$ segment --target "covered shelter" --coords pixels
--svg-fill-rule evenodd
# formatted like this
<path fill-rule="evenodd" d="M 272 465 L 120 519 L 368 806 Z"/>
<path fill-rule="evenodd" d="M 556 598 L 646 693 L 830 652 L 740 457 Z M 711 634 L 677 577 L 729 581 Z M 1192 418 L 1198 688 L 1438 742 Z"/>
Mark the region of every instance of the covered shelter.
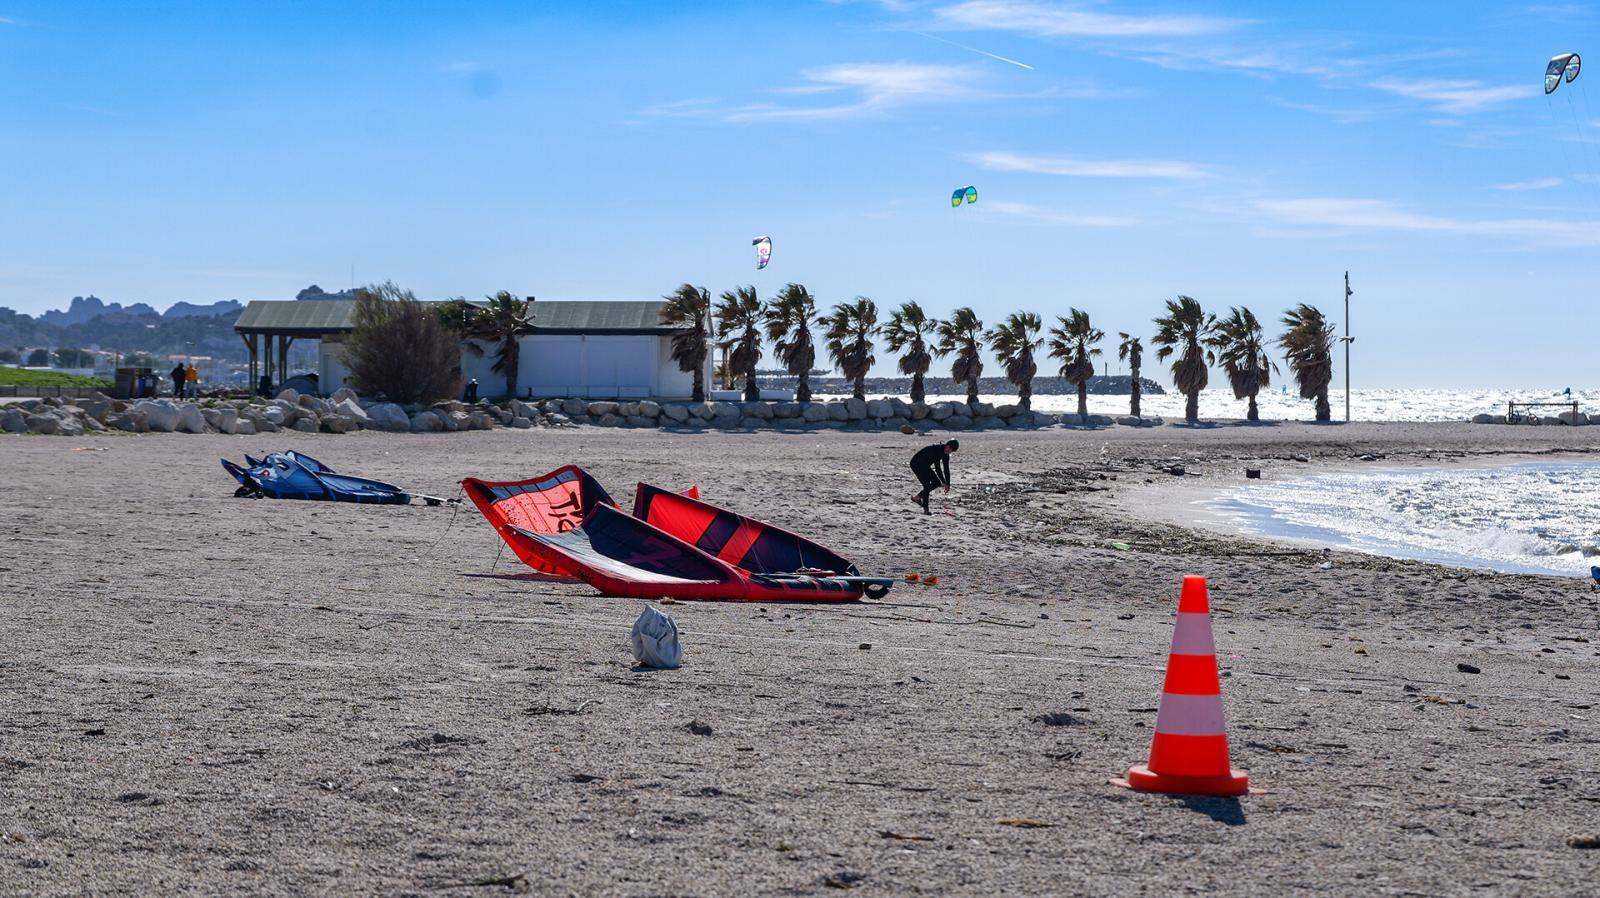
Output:
<path fill-rule="evenodd" d="M 671 357 L 671 340 L 679 331 L 660 322 L 663 301 L 580 301 L 537 301 L 530 304 L 534 323 L 521 338 L 515 393 L 521 397 L 562 397 L 604 399 L 688 397 L 692 392 L 693 374 L 680 371 Z M 251 349 L 251 376 L 253 385 L 264 372 L 280 383 L 286 368 L 288 346 L 296 339 L 319 339 L 318 389 L 325 394 L 338 390 L 348 374 L 341 343 L 353 330 L 354 300 L 252 301 L 241 314 L 234 329 Z M 481 341 L 463 340 L 462 379 L 478 379 L 482 396 L 500 395 L 504 390 L 505 375 L 494 371 L 495 349 Z M 711 354 L 707 353 L 705 380 L 710 383 Z M 261 337 L 266 339 L 264 355 L 257 347 Z M 265 370 L 259 370 L 258 358 L 264 358 Z M 274 337 L 278 351 L 273 359 Z"/>

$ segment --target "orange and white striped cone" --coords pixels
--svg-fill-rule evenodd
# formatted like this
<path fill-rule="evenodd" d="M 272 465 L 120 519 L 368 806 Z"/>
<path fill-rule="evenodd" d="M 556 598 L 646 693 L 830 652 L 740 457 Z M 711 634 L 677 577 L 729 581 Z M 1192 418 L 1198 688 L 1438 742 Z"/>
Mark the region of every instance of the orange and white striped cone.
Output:
<path fill-rule="evenodd" d="M 1183 583 L 1163 690 L 1148 763 L 1130 768 L 1126 779 L 1113 782 L 1138 791 L 1185 795 L 1238 796 L 1249 792 L 1248 775 L 1231 767 L 1205 577 L 1186 576 Z"/>

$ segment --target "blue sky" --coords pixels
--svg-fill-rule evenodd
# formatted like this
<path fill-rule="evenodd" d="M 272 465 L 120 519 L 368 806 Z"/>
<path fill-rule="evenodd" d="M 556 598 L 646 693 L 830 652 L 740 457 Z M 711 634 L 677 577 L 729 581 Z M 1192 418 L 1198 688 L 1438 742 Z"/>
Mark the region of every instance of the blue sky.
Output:
<path fill-rule="evenodd" d="M 1265 320 L 1304 300 L 1341 319 L 1341 274 L 1352 271 L 1357 386 L 1591 387 L 1600 228 L 1600 87 L 1589 101 L 1585 76 L 1544 97 L 1543 64 L 1554 52 L 1582 51 L 1600 20 L 1589 4 L 1386 3 L 1056 3 L 1003 0 L 733 4 L 80 4 L 0 2 L 0 304 L 33 314 L 87 293 L 126 303 L 290 298 L 300 287 L 391 279 L 430 299 L 508 289 L 546 299 L 640 299 L 664 294 L 686 279 L 718 291 L 751 282 L 766 296 L 793 279 L 829 304 L 867 294 L 885 308 L 912 298 L 938 314 L 969 303 L 989 322 L 1020 308 L 1051 315 L 1082 307 L 1105 331 L 1149 331 L 1163 300 L 1183 292 L 1216 311 L 1245 304 Z M 756 273 L 750 239 L 773 236 L 773 265 Z M 952 211 L 949 192 L 973 183 L 980 202 Z"/>

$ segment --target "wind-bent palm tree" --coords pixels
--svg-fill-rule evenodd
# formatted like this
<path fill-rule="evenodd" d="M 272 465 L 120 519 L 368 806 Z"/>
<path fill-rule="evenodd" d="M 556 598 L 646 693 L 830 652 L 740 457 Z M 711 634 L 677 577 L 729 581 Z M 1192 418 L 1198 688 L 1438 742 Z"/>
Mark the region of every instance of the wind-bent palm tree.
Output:
<path fill-rule="evenodd" d="M 870 298 L 858 296 L 853 302 L 836 305 L 823 323 L 827 326 L 826 344 L 830 357 L 846 379 L 852 382 L 854 399 L 864 399 L 864 379 L 875 362 L 872 339 L 878 332 L 877 320 L 878 312 L 874 302 Z"/>
<path fill-rule="evenodd" d="M 501 291 L 487 297 L 485 305 L 474 310 L 461 306 L 468 319 L 464 335 L 491 345 L 495 348 L 495 360 L 491 370 L 504 376 L 506 385 L 505 396 L 515 398 L 520 359 L 520 338 L 531 328 L 534 318 L 531 309 L 531 300 L 523 300 L 507 291 Z M 482 350 L 469 343 L 473 350 L 481 354 Z"/>
<path fill-rule="evenodd" d="M 1101 355 L 1101 350 L 1095 346 L 1104 336 L 1103 331 L 1093 327 L 1087 313 L 1072 307 L 1066 317 L 1058 316 L 1059 326 L 1050 329 L 1050 356 L 1061 361 L 1060 376 L 1077 386 L 1078 398 L 1078 414 L 1081 420 L 1087 417 L 1087 380 L 1094 375 L 1093 356 Z"/>
<path fill-rule="evenodd" d="M 1334 326 L 1314 307 L 1303 303 L 1285 314 L 1282 320 L 1287 329 L 1277 342 L 1285 350 L 1285 358 L 1298 384 L 1300 397 L 1316 401 L 1316 420 L 1320 422 L 1332 420 L 1327 391 L 1332 377 L 1332 355 Z"/>
<path fill-rule="evenodd" d="M 898 361 L 898 370 L 912 378 L 910 398 L 913 403 L 922 403 L 925 398 L 925 376 L 931 364 L 932 356 L 927 338 L 933 336 L 938 324 L 936 320 L 928 318 L 917 302 L 908 300 L 893 312 L 881 331 L 889 350 L 896 352 L 905 351 Z"/>
<path fill-rule="evenodd" d="M 1262 328 L 1249 308 L 1233 307 L 1226 318 L 1220 319 L 1208 343 L 1217 352 L 1217 360 L 1224 369 L 1236 399 L 1248 399 L 1247 421 L 1259 421 L 1257 394 L 1261 388 L 1270 386 L 1271 374 L 1278 369 L 1266 350 Z"/>
<path fill-rule="evenodd" d="M 1134 417 L 1142 417 L 1140 413 L 1141 388 L 1141 370 L 1143 349 L 1141 338 L 1124 333 L 1119 332 L 1119 359 L 1126 361 L 1130 364 L 1130 414 Z"/>
<path fill-rule="evenodd" d="M 725 349 L 732 349 L 726 364 L 731 378 L 743 377 L 745 381 L 743 396 L 745 401 L 756 401 L 761 398 L 756 378 L 757 367 L 763 355 L 761 343 L 762 306 L 754 286 L 744 286 L 722 293 L 714 314 L 722 341 L 719 345 Z"/>
<path fill-rule="evenodd" d="M 1177 299 L 1166 301 L 1168 315 L 1155 319 L 1158 331 L 1152 342 L 1158 346 L 1156 356 L 1159 362 L 1176 355 L 1171 371 L 1175 386 L 1186 395 L 1185 418 L 1190 423 L 1198 423 L 1198 396 L 1208 383 L 1208 366 L 1215 358 L 1204 346 L 1215 325 L 1215 317 L 1205 313 L 1197 301 L 1181 294 Z"/>
<path fill-rule="evenodd" d="M 1038 336 L 1042 323 L 1039 315 L 1030 311 L 1010 314 L 1002 324 L 988 331 L 984 336 L 1004 369 L 1007 380 L 1018 388 L 1019 405 L 1025 409 L 1031 409 L 1032 381 L 1038 371 L 1034 355 L 1044 341 Z"/>
<path fill-rule="evenodd" d="M 763 314 L 767 338 L 773 341 L 777 356 L 787 372 L 798 379 L 795 394 L 796 401 L 809 402 L 812 394 L 809 384 L 810 371 L 815 362 L 815 348 L 810 328 L 816 318 L 815 299 L 802 284 L 789 283 L 765 307 Z"/>
<path fill-rule="evenodd" d="M 664 297 L 665 302 L 659 314 L 662 324 L 677 329 L 671 340 L 671 357 L 677 363 L 679 370 L 693 375 L 692 401 L 701 402 L 705 401 L 705 365 L 708 354 L 710 295 L 706 288 L 684 283 L 675 292 Z"/>
<path fill-rule="evenodd" d="M 952 369 L 952 380 L 967 385 L 967 401 L 970 406 L 978 402 L 978 382 L 982 372 L 981 354 L 983 347 L 984 329 L 981 321 L 970 307 L 962 307 L 955 310 L 949 319 L 937 323 L 936 330 L 938 341 L 933 350 L 940 356 L 955 354 Z"/>

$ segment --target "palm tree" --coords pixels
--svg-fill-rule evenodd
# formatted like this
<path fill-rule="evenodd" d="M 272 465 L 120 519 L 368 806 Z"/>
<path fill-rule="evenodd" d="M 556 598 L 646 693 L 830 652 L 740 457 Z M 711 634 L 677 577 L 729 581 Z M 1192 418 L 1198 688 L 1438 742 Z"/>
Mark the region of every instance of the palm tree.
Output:
<path fill-rule="evenodd" d="M 889 350 L 896 352 L 907 351 L 899 358 L 898 367 L 901 372 L 912 377 L 910 398 L 913 403 L 922 403 L 925 398 L 924 378 L 930 366 L 932 358 L 927 340 L 936 330 L 938 322 L 927 317 L 917 302 L 908 300 L 892 313 L 889 320 L 881 331 Z"/>
<path fill-rule="evenodd" d="M 1328 387 L 1332 377 L 1332 353 L 1334 325 L 1328 322 L 1318 309 L 1303 303 L 1285 314 L 1282 320 L 1287 329 L 1277 342 L 1284 349 L 1286 360 L 1298 384 L 1301 397 L 1316 400 L 1316 420 L 1320 422 L 1332 420 L 1328 397 Z"/>
<path fill-rule="evenodd" d="M 815 348 L 810 329 L 816 317 L 814 298 L 802 284 L 790 283 L 764 308 L 763 315 L 767 337 L 773 341 L 777 356 L 787 372 L 798 378 L 795 393 L 795 401 L 808 402 L 812 399 L 808 376 L 815 361 Z"/>
<path fill-rule="evenodd" d="M 701 402 L 705 401 L 705 365 L 708 353 L 710 302 L 709 290 L 684 283 L 675 292 L 664 297 L 665 303 L 660 311 L 660 322 L 677 330 L 671 340 L 671 357 L 677 363 L 679 370 L 693 375 L 692 401 Z"/>
<path fill-rule="evenodd" d="M 515 398 L 520 359 L 520 339 L 532 326 L 534 318 L 531 309 L 531 300 L 522 300 L 506 290 L 486 297 L 486 304 L 475 310 L 467 310 L 463 302 L 462 309 L 467 315 L 466 336 L 495 346 L 495 360 L 491 370 L 505 376 L 507 398 Z M 475 351 L 481 354 L 482 350 L 469 343 Z"/>
<path fill-rule="evenodd" d="M 852 382 L 854 399 L 864 399 L 864 379 L 874 362 L 872 338 L 878 333 L 877 319 L 878 313 L 874 302 L 869 298 L 857 296 L 854 302 L 836 305 L 824 322 L 827 326 L 826 345 L 830 356 L 845 378 Z"/>
<path fill-rule="evenodd" d="M 1261 388 L 1270 386 L 1271 374 L 1278 369 L 1267 352 L 1261 327 L 1251 311 L 1242 307 L 1231 308 L 1229 316 L 1219 321 L 1208 343 L 1217 353 L 1217 359 L 1224 369 L 1236 398 L 1248 400 L 1247 421 L 1259 421 L 1256 395 Z"/>
<path fill-rule="evenodd" d="M 1159 347 L 1156 355 L 1159 362 L 1177 354 L 1171 370 L 1175 386 L 1186 395 L 1185 419 L 1191 424 L 1198 422 L 1198 396 L 1208 383 L 1208 365 L 1214 361 L 1214 356 L 1203 347 L 1215 326 L 1215 317 L 1205 313 L 1197 300 L 1181 295 L 1175 300 L 1167 300 L 1168 315 L 1155 319 L 1158 331 L 1152 341 Z"/>
<path fill-rule="evenodd" d="M 1066 317 L 1058 316 L 1059 326 L 1050 329 L 1050 356 L 1061 361 L 1060 376 L 1077 386 L 1078 398 L 1078 414 L 1083 421 L 1088 415 L 1086 382 L 1094 373 L 1093 356 L 1101 355 L 1101 350 L 1095 346 L 1104 336 L 1103 331 L 1093 327 L 1087 313 L 1072 307 Z"/>
<path fill-rule="evenodd" d="M 969 405 L 978 403 L 978 382 L 982 372 L 981 354 L 983 347 L 984 332 L 982 323 L 970 307 L 962 307 L 955 310 L 949 319 L 937 323 L 936 330 L 938 341 L 933 350 L 942 357 L 954 353 L 955 357 L 952 367 L 952 379 L 959 383 L 964 382 L 967 386 L 967 401 Z"/>
<path fill-rule="evenodd" d="M 1044 342 L 1038 335 L 1042 324 L 1040 316 L 1030 311 L 1010 314 L 1002 324 L 988 331 L 985 336 L 997 359 L 1005 370 L 1007 380 L 1018 388 L 1019 405 L 1025 409 L 1031 408 L 1032 380 L 1038 371 L 1033 354 Z"/>
<path fill-rule="evenodd" d="M 760 393 L 756 378 L 757 367 L 763 355 L 761 341 L 762 306 L 754 286 L 744 286 L 722 293 L 714 312 L 722 348 L 732 350 L 727 362 L 729 375 L 734 378 L 742 376 L 746 379 L 743 396 L 745 401 L 759 401 Z"/>
<path fill-rule="evenodd" d="M 1130 368 L 1130 414 L 1134 417 L 1140 417 L 1141 383 L 1141 371 L 1143 347 L 1139 337 L 1119 332 L 1119 359 L 1129 362 Z"/>

